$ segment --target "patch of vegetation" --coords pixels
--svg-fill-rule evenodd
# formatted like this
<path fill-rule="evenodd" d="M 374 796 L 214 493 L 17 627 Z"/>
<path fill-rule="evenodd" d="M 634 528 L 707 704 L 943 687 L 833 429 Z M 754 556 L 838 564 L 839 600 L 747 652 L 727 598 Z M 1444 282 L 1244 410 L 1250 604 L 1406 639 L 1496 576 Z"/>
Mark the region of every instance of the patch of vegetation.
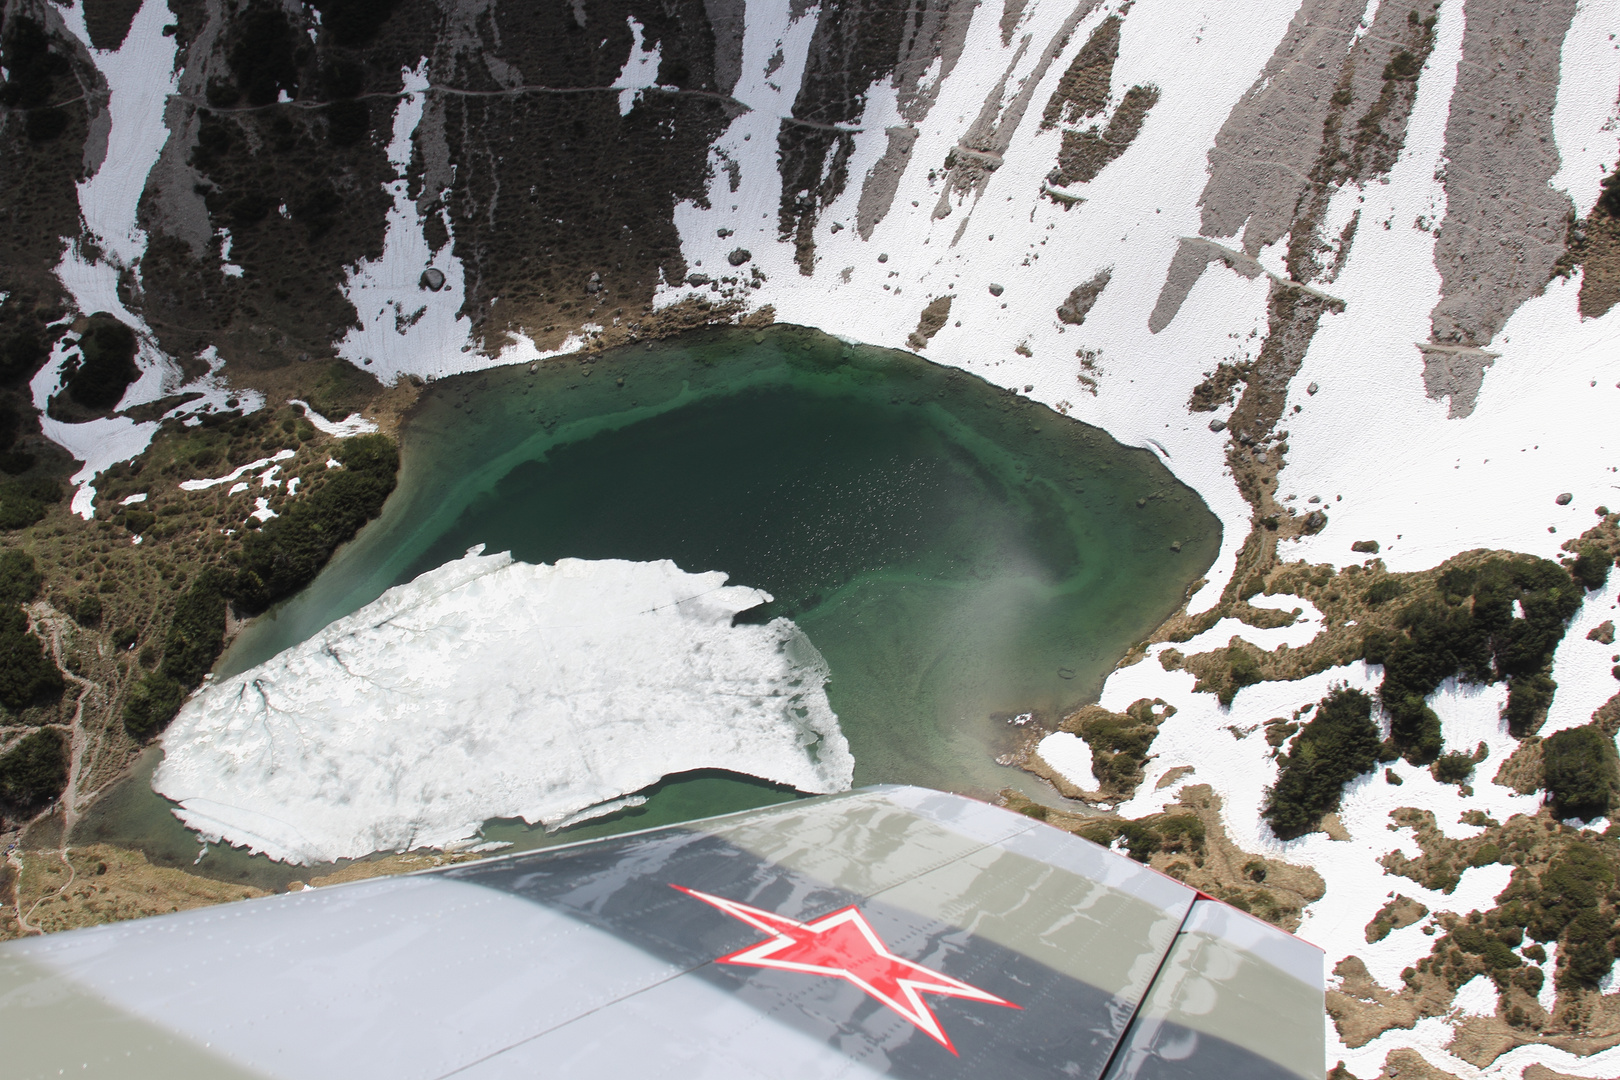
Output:
<path fill-rule="evenodd" d="M 52 104 L 57 92 L 56 79 L 72 75 L 68 56 L 52 47 L 51 37 L 39 22 L 25 15 L 14 15 L 7 23 L 0 40 L 8 79 L 0 87 L 0 105 L 26 110 L 25 133 L 32 142 L 45 142 L 60 134 L 68 126 L 68 113 Z"/>
<path fill-rule="evenodd" d="M 1332 691 L 1318 706 L 1313 717 L 1304 725 L 1282 763 L 1276 784 L 1268 791 L 1263 814 L 1277 836 L 1287 841 L 1315 830 L 1325 815 L 1338 809 L 1345 783 L 1373 769 L 1378 759 L 1381 732 L 1371 719 L 1372 699 L 1361 691 L 1341 687 Z"/>
<path fill-rule="evenodd" d="M 25 815 L 37 810 L 58 797 L 66 785 L 69 769 L 67 739 L 64 734 L 53 729 L 44 729 L 26 736 L 0 758 L 0 801 L 13 813 Z"/>
<path fill-rule="evenodd" d="M 1610 858 L 1596 845 L 1581 839 L 1566 843 L 1538 880 L 1523 871 L 1516 871 L 1508 889 L 1501 897 L 1503 917 L 1520 927 L 1537 942 L 1558 941 L 1559 972 L 1557 982 L 1560 989 L 1594 989 L 1609 971 L 1614 958 L 1611 942 L 1615 911 L 1608 898 L 1617 878 Z"/>
<path fill-rule="evenodd" d="M 1620 756 L 1616 752 L 1614 741 L 1594 723 L 1553 733 L 1542 742 L 1544 784 L 1554 815 L 1560 819 L 1590 820 L 1607 815 L 1620 788 Z"/>
<path fill-rule="evenodd" d="M 1208 412 L 1231 403 L 1238 386 L 1242 384 L 1248 374 L 1247 366 L 1223 362 L 1219 363 L 1214 371 L 1205 373 L 1204 381 L 1194 388 L 1187 408 L 1192 412 Z"/>
<path fill-rule="evenodd" d="M 1453 752 L 1440 755 L 1433 764 L 1432 771 L 1435 779 L 1444 784 L 1464 784 L 1473 776 L 1475 762 L 1472 755 L 1464 752 Z"/>
<path fill-rule="evenodd" d="M 297 591 L 312 580 L 334 551 L 377 514 L 397 481 L 398 453 L 394 443 L 383 435 L 366 435 L 344 441 L 333 453 L 345 468 L 328 474 L 306 494 L 288 503 L 281 515 L 245 536 L 233 571 L 211 568 L 203 571 L 176 603 L 165 639 L 161 666 L 141 679 L 124 705 L 124 729 L 135 739 L 150 738 L 174 717 L 186 695 L 206 675 L 222 651 L 228 602 L 256 613 Z"/>
<path fill-rule="evenodd" d="M 145 740 L 162 730 L 178 711 L 184 699 L 186 691 L 179 683 L 159 670 L 148 674 L 133 687 L 125 704 L 123 715 L 123 726 L 129 735 L 138 740 Z"/>
<path fill-rule="evenodd" d="M 1160 97 L 1158 88 L 1151 85 L 1137 85 L 1129 89 L 1104 130 L 1093 129 L 1082 132 L 1065 131 L 1058 156 L 1058 165 L 1048 177 L 1048 182 L 1059 187 L 1091 181 L 1109 164 L 1127 150 L 1144 124 L 1148 113 Z"/>
<path fill-rule="evenodd" d="M 60 672 L 47 654 L 44 643 L 29 631 L 28 619 L 21 605 L 32 599 L 37 594 L 42 578 L 31 556 L 19 550 L 11 549 L 0 554 L 0 705 L 15 711 L 43 702 L 61 693 L 64 683 Z"/>
<path fill-rule="evenodd" d="M 335 44 L 347 47 L 363 45 L 371 40 L 389 18 L 398 4 L 398 0 L 317 0 L 315 7 L 321 12 L 323 29 L 330 33 Z"/>
<path fill-rule="evenodd" d="M 283 90 L 290 97 L 297 97 L 301 39 L 280 5 L 263 0 L 258 0 L 235 20 L 236 39 L 229 49 L 228 58 L 238 93 L 253 107 L 274 104 Z M 231 94 L 216 92 L 210 95 L 212 104 L 232 105 Z"/>
<path fill-rule="evenodd" d="M 334 551 L 380 512 L 382 505 L 395 486 L 399 460 L 396 445 L 383 435 L 365 435 L 343 441 L 333 455 L 345 468 L 328 476 L 318 488 L 292 502 L 284 512 L 244 539 L 239 569 L 232 587 L 232 597 L 249 611 L 259 611 L 289 596 L 312 580 Z"/>
<path fill-rule="evenodd" d="M 1438 598 L 1413 601 L 1398 616 L 1395 631 L 1372 631 L 1363 642 L 1365 660 L 1386 667 L 1379 698 L 1390 718 L 1393 749 L 1416 765 L 1433 763 L 1443 748 L 1439 719 L 1425 701 L 1448 677 L 1479 685 L 1505 679 L 1509 685 L 1508 718 L 1511 733 L 1520 738 L 1532 733 L 1543 719 L 1556 686 L 1549 674 L 1552 656 L 1584 592 L 1562 567 L 1547 560 L 1493 557 L 1477 565 L 1449 567 L 1438 576 Z"/>
<path fill-rule="evenodd" d="M 1091 749 L 1093 773 L 1104 796 L 1117 799 L 1129 796 L 1143 779 L 1145 762 L 1160 725 L 1175 710 L 1157 699 L 1140 699 L 1129 706 L 1122 715 L 1096 706 L 1084 707 L 1064 722 L 1062 728 L 1084 739 Z"/>
<path fill-rule="evenodd" d="M 28 553 L 17 549 L 0 550 L 0 603 L 8 605 L 26 603 L 36 596 L 44 578 L 38 570 L 34 560 Z"/>
<path fill-rule="evenodd" d="M 29 631 L 27 616 L 19 605 L 9 604 L 0 607 L 0 704 L 14 711 L 45 702 L 60 694 L 64 686 L 62 675 L 46 652 L 44 643 Z"/>
<path fill-rule="evenodd" d="M 66 394 L 76 403 L 92 410 L 110 410 L 118 404 L 128 387 L 140 374 L 134 361 L 137 345 L 135 331 L 108 313 L 91 314 L 78 344 L 80 358 L 69 361 L 64 370 Z"/>
<path fill-rule="evenodd" d="M 60 501 L 64 493 L 60 483 L 50 477 L 0 483 L 0 529 L 9 530 L 24 528 L 35 524 L 43 519 L 50 505 Z"/>
<path fill-rule="evenodd" d="M 1043 130 L 1050 129 L 1061 123 L 1073 123 L 1101 113 L 1107 106 L 1111 91 L 1112 72 L 1118 55 L 1122 19 L 1117 15 L 1111 15 L 1099 24 L 1076 55 L 1062 77 L 1043 113 L 1041 124 Z"/>
<path fill-rule="evenodd" d="M 370 399 L 377 389 L 377 380 L 353 365 L 343 361 L 333 361 L 327 368 L 310 392 L 307 403 L 318 413 L 331 421 L 341 421 Z"/>
<path fill-rule="evenodd" d="M 1103 846 L 1111 846 L 1119 840 L 1131 858 L 1146 864 L 1156 852 L 1202 854 L 1207 832 L 1202 821 L 1194 814 L 1173 814 L 1144 820 L 1104 819 L 1079 828 L 1079 835 Z"/>
<path fill-rule="evenodd" d="M 1569 568 L 1571 576 L 1588 590 L 1600 589 L 1607 583 L 1609 571 L 1614 559 L 1597 544 L 1586 544 L 1581 546 L 1579 553 Z"/>
<path fill-rule="evenodd" d="M 1239 689 L 1263 681 L 1264 674 L 1256 658 L 1245 649 L 1237 645 L 1232 645 L 1227 648 L 1228 666 L 1228 678 L 1219 691 L 1217 696 L 1222 706 L 1229 707 Z"/>
<path fill-rule="evenodd" d="M 231 577 L 218 569 L 210 568 L 204 571 L 176 603 L 163 646 L 161 673 L 187 687 L 198 684 L 211 668 L 222 650 L 226 623 L 227 591 Z"/>
<path fill-rule="evenodd" d="M 1366 601 L 1374 605 L 1381 604 L 1404 595 L 1408 592 L 1407 586 L 1398 578 L 1391 576 L 1384 576 L 1376 579 L 1369 585 L 1364 594 Z"/>

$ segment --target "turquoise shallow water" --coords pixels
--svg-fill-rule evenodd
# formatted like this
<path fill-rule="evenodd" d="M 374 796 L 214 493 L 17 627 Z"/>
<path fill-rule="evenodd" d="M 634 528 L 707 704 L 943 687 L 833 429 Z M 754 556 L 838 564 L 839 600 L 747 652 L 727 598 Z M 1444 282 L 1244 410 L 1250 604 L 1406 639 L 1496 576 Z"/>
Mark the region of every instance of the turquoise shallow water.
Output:
<path fill-rule="evenodd" d="M 1216 517 L 1151 455 L 964 373 L 897 352 L 850 346 L 815 331 L 779 326 L 765 332 L 709 332 L 602 354 L 591 362 L 502 369 L 443 380 L 427 390 L 402 431 L 402 482 L 379 519 L 337 555 L 311 588 L 243 631 L 221 664 L 225 675 L 248 668 L 477 543 L 534 563 L 562 558 L 671 559 L 687 571 L 719 570 L 776 598 L 745 618 L 792 617 L 824 655 L 833 674 L 827 692 L 856 757 L 856 783 L 905 782 L 986 795 L 1029 779 L 993 762 L 1018 735 L 1009 718 L 1027 712 L 1050 718 L 1093 697 L 1119 656 L 1173 610 L 1217 554 L 1221 534 Z M 792 797 L 781 789 L 723 773 L 669 779 L 642 809 L 567 831 L 564 837 L 653 824 Z M 531 846 L 544 837 L 518 823 L 490 822 L 485 835 Z"/>

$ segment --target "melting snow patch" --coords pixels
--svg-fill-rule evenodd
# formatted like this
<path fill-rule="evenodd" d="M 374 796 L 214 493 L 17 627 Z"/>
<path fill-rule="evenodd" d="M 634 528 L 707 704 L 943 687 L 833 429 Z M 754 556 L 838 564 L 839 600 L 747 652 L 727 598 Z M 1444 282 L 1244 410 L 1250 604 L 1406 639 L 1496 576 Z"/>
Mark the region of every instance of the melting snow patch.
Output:
<path fill-rule="evenodd" d="M 144 502 L 148 499 L 147 493 L 138 493 L 126 497 L 120 501 L 120 505 L 128 506 Z"/>
<path fill-rule="evenodd" d="M 226 494 L 233 495 L 242 493 L 248 490 L 250 485 L 245 480 L 232 485 Z"/>
<path fill-rule="evenodd" d="M 1092 753 L 1088 743 L 1074 734 L 1063 732 L 1057 732 L 1043 738 L 1036 749 L 1041 758 L 1071 784 L 1084 790 L 1095 788 L 1098 782 L 1092 772 Z"/>
<path fill-rule="evenodd" d="M 644 26 L 633 17 L 628 17 L 627 21 L 633 37 L 633 43 L 627 60 L 614 84 L 614 88 L 620 88 L 619 109 L 621 116 L 629 115 L 644 90 L 657 86 L 657 76 L 661 63 L 661 47 L 656 41 L 649 49 L 644 43 Z"/>
<path fill-rule="evenodd" d="M 267 498 L 260 497 L 256 499 L 256 509 L 250 513 L 250 517 L 256 519 L 262 523 L 278 516 L 274 511 L 269 508 Z"/>
<path fill-rule="evenodd" d="M 295 452 L 290 449 L 285 449 L 272 456 L 256 460 L 239 467 L 222 477 L 184 481 L 179 484 L 180 489 L 187 491 L 199 491 L 224 483 L 234 482 L 244 475 L 258 470 L 277 462 L 286 460 L 294 456 Z"/>
<path fill-rule="evenodd" d="M 343 292 L 359 314 L 360 326 L 351 329 L 338 346 L 339 356 L 372 372 L 386 386 L 405 374 L 429 377 L 493 366 L 506 361 L 473 351 L 469 339 L 472 321 L 460 312 L 465 300 L 464 267 L 454 255 L 454 232 L 447 208 L 440 210 L 440 220 L 450 238 L 437 249 L 430 246 L 424 231 L 425 218 L 418 212 L 407 177 L 413 149 L 413 137 L 425 109 L 425 91 L 429 88 L 428 62 L 424 57 L 414 69 L 402 68 L 402 95 L 395 111 L 391 139 L 386 151 L 396 176 L 383 186 L 393 202 L 387 214 L 383 255 L 377 260 L 360 259 L 351 269 Z M 433 270 L 437 288 L 428 287 L 428 270 Z"/>
<path fill-rule="evenodd" d="M 1477 975 L 1457 990 L 1454 1000 L 1454 1008 L 1461 1016 L 1494 1016 L 1497 1012 L 1499 993 L 1488 975 Z"/>
<path fill-rule="evenodd" d="M 154 789 L 179 803 L 178 817 L 203 834 L 292 862 L 326 861 L 379 851 L 450 845 L 474 836 L 487 818 L 509 816 L 552 825 L 646 787 L 669 773 L 723 767 L 812 792 L 844 791 L 852 782 L 853 758 L 825 695 L 826 664 L 791 620 L 733 626 L 733 616 L 770 599 L 761 590 L 725 585 L 725 573 L 685 573 L 670 562 L 560 560 L 556 565 L 529 565 L 473 548 L 465 557 L 422 575 L 262 665 L 199 690 L 164 736 L 165 759 L 153 778 Z"/>
<path fill-rule="evenodd" d="M 299 407 L 311 425 L 324 434 L 331 436 L 346 438 L 361 434 L 372 433 L 378 431 L 378 425 L 357 413 L 352 413 L 343 420 L 335 422 L 329 420 L 316 411 L 305 401 L 298 399 L 289 399 L 288 403 Z"/>

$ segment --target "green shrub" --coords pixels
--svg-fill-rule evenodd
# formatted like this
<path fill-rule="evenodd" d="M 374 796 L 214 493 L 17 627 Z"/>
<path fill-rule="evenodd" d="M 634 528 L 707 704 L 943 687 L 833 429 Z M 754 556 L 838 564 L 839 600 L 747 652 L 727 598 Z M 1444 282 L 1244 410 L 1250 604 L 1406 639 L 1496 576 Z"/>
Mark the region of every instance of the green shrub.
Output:
<path fill-rule="evenodd" d="M 0 484 L 0 529 L 16 529 L 28 527 L 43 519 L 49 506 L 62 498 L 63 490 L 60 484 L 54 480 L 41 478 Z"/>
<path fill-rule="evenodd" d="M 1324 815 L 1339 809 L 1344 784 L 1375 767 L 1380 740 L 1378 727 L 1371 719 L 1372 699 L 1361 691 L 1340 687 L 1323 699 L 1313 718 L 1304 725 L 1281 766 L 1277 782 L 1267 793 L 1264 815 L 1279 839 L 1289 840 L 1315 830 Z"/>
<path fill-rule="evenodd" d="M 44 729 L 24 737 L 0 759 L 0 800 L 14 810 L 25 812 L 36 810 L 57 798 L 65 787 L 68 777 L 68 751 L 66 736 L 57 730 Z"/>
<path fill-rule="evenodd" d="M 1203 823 L 1196 815 L 1189 814 L 1167 816 L 1157 823 L 1157 831 L 1161 834 L 1161 849 L 1175 851 L 1179 850 L 1196 851 L 1202 850 L 1206 836 L 1206 829 Z"/>
<path fill-rule="evenodd" d="M 1379 696 L 1391 722 L 1391 739 L 1396 749 L 1415 765 L 1433 762 L 1443 747 L 1438 718 L 1425 701 L 1448 677 L 1478 684 L 1507 679 L 1509 687 L 1508 717 L 1510 729 L 1518 738 L 1531 733 L 1543 717 L 1556 685 L 1546 673 L 1569 620 L 1582 601 L 1583 591 L 1562 568 L 1546 559 L 1493 559 L 1474 567 L 1449 567 L 1437 579 L 1439 599 L 1414 601 L 1398 614 L 1398 633 L 1370 632 L 1364 639 L 1364 658 L 1386 668 Z M 1522 608 L 1524 617 L 1516 617 L 1515 604 Z"/>
<path fill-rule="evenodd" d="M 1162 838 L 1156 831 L 1138 821 L 1122 821 L 1119 826 L 1117 836 L 1124 840 L 1127 851 L 1131 858 L 1139 862 L 1146 863 L 1154 852 L 1159 849 Z"/>
<path fill-rule="evenodd" d="M 90 315 L 87 327 L 79 342 L 80 359 L 65 370 L 65 388 L 69 397 L 86 408 L 105 410 L 116 407 L 130 384 L 140 375 L 134 360 L 137 347 L 135 331 L 105 311 Z"/>
<path fill-rule="evenodd" d="M 1569 924 L 1559 952 L 1562 968 L 1558 980 L 1559 988 L 1597 989 L 1601 981 L 1610 971 L 1613 961 L 1613 955 L 1610 950 L 1610 939 L 1614 930 L 1611 919 L 1607 918 L 1596 907 L 1581 911 Z"/>
<path fill-rule="evenodd" d="M 184 688 L 175 680 L 159 670 L 148 674 L 132 688 L 123 713 L 123 725 L 129 735 L 138 740 L 145 740 L 163 729 L 178 711 L 185 694 Z"/>
<path fill-rule="evenodd" d="M 64 685 L 61 673 L 47 653 L 43 642 L 29 631 L 27 618 L 21 607 L 15 604 L 0 605 L 0 703 L 9 709 L 18 710 L 43 702 L 60 693 Z"/>
<path fill-rule="evenodd" d="M 345 361 L 332 361 L 309 392 L 308 403 L 316 412 L 333 421 L 343 420 L 377 389 L 378 383 L 374 377 Z"/>
<path fill-rule="evenodd" d="M 398 466 L 398 448 L 383 435 L 367 435 L 345 440 L 333 454 L 345 467 L 327 476 L 319 487 L 289 504 L 282 514 L 244 537 L 239 571 L 232 586 L 233 597 L 248 610 L 259 611 L 297 591 L 312 580 L 338 546 L 352 538 L 360 528 L 378 514 L 395 485 Z"/>
<path fill-rule="evenodd" d="M 336 44 L 347 47 L 362 45 L 371 40 L 396 7 L 399 0 L 317 0 L 315 5 L 322 14 L 322 25 L 331 35 Z"/>
<path fill-rule="evenodd" d="M 39 572 L 31 555 L 18 549 L 7 549 L 0 553 L 0 604 L 19 604 L 28 602 L 36 596 L 43 581 L 43 575 Z"/>
<path fill-rule="evenodd" d="M 200 574 L 189 590 L 178 599 L 163 647 L 162 673 L 186 687 L 196 685 L 210 669 L 222 650 L 225 627 L 226 605 L 225 589 L 230 581 L 221 571 L 210 569 Z"/>
<path fill-rule="evenodd" d="M 1595 544 L 1582 545 L 1577 557 L 1569 568 L 1571 576 L 1589 590 L 1595 590 L 1603 587 L 1607 581 L 1612 560 L 1605 549 Z"/>
<path fill-rule="evenodd" d="M 1544 787 L 1555 816 L 1561 819 L 1577 818 L 1589 820 L 1606 815 L 1612 806 L 1615 792 L 1620 786 L 1620 759 L 1613 741 L 1593 724 L 1556 732 L 1542 743 Z"/>
<path fill-rule="evenodd" d="M 1230 706 L 1237 692 L 1242 688 L 1262 681 L 1263 673 L 1257 660 L 1249 653 L 1237 646 L 1229 646 L 1227 650 L 1229 668 L 1227 684 L 1217 693 L 1222 706 Z"/>
<path fill-rule="evenodd" d="M 1403 50 L 1395 55 L 1386 65 L 1383 71 L 1383 78 L 1387 81 L 1414 81 L 1418 79 L 1422 69 L 1422 64 L 1411 52 Z"/>
<path fill-rule="evenodd" d="M 1408 590 L 1404 583 L 1393 577 L 1384 577 L 1376 580 L 1367 588 L 1364 595 L 1367 602 L 1375 605 L 1383 603 L 1405 594 Z"/>
<path fill-rule="evenodd" d="M 94 628 L 100 625 L 103 613 L 103 605 L 98 595 L 86 594 L 77 600 L 74 607 L 73 618 L 81 627 Z"/>
<path fill-rule="evenodd" d="M 1433 768 L 1435 778 L 1440 782 L 1446 784 L 1464 784 L 1472 777 L 1474 770 L 1474 760 L 1470 754 L 1458 752 L 1440 755 L 1435 762 Z"/>
<path fill-rule="evenodd" d="M 228 53 L 228 61 L 238 89 L 252 106 L 262 106 L 277 102 L 280 91 L 285 90 L 292 96 L 297 95 L 299 36 L 278 4 L 258 0 L 237 17 L 233 44 Z"/>

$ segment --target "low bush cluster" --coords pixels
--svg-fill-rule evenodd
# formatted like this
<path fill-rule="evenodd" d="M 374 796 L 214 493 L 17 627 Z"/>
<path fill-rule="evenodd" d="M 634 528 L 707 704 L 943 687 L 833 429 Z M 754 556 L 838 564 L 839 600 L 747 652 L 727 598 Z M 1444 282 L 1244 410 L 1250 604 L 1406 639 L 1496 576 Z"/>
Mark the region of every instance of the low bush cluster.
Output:
<path fill-rule="evenodd" d="M 1543 785 L 1555 816 L 1561 819 L 1576 818 L 1590 820 L 1607 815 L 1620 788 L 1620 759 L 1613 739 L 1593 724 L 1555 732 L 1543 742 Z"/>
<path fill-rule="evenodd" d="M 61 483 L 53 479 L 38 478 L 0 484 L 0 529 L 9 530 L 24 528 L 35 524 L 43 519 L 49 506 L 61 500 L 64 493 Z"/>
<path fill-rule="evenodd" d="M 1130 858 L 1146 864 L 1156 852 L 1202 854 L 1207 833 L 1203 822 L 1194 814 L 1170 814 L 1162 817 L 1139 820 L 1106 819 L 1080 829 L 1079 835 L 1103 846 L 1110 846 L 1121 840 Z"/>
<path fill-rule="evenodd" d="M 140 374 L 134 360 L 137 347 L 135 331 L 108 313 L 97 313 L 89 317 L 88 325 L 79 340 L 80 357 L 64 369 L 66 393 L 78 404 L 95 410 L 108 410 L 116 407 L 129 386 Z"/>
<path fill-rule="evenodd" d="M 19 550 L 9 549 L 0 554 L 0 703 L 9 709 L 18 710 L 48 700 L 62 691 L 64 685 L 62 676 L 40 638 L 29 631 L 27 616 L 21 606 L 37 594 L 42 578 L 31 556 Z"/>
<path fill-rule="evenodd" d="M 326 477 L 321 486 L 291 503 L 282 514 L 244 538 L 240 567 L 232 588 L 233 598 L 249 611 L 259 611 L 287 597 L 310 582 L 338 546 L 352 538 L 362 526 L 376 516 L 395 485 L 399 459 L 396 445 L 383 435 L 366 435 L 344 441 L 334 455 L 345 468 Z"/>
<path fill-rule="evenodd" d="M 1439 598 L 1415 600 L 1399 613 L 1396 632 L 1373 631 L 1364 639 L 1364 659 L 1386 668 L 1379 698 L 1391 721 L 1391 738 L 1397 751 L 1414 764 L 1430 764 L 1439 756 L 1443 745 L 1439 719 L 1425 701 L 1448 677 L 1478 684 L 1506 680 L 1510 686 L 1506 717 L 1516 738 L 1531 734 L 1544 717 L 1556 686 L 1548 673 L 1553 654 L 1583 596 L 1582 588 L 1563 568 L 1547 560 L 1493 558 L 1475 566 L 1453 567 L 1439 575 Z"/>
<path fill-rule="evenodd" d="M 1325 815 L 1339 808 L 1344 785 L 1376 765 L 1381 742 L 1379 728 L 1371 719 L 1372 699 L 1362 691 L 1339 687 L 1320 702 L 1311 720 L 1303 726 L 1282 763 L 1276 783 L 1268 792 L 1263 814 L 1280 840 L 1294 839 L 1316 829 Z"/>
<path fill-rule="evenodd" d="M 1536 942 L 1558 942 L 1559 971 L 1557 981 L 1560 989 L 1595 989 L 1610 970 L 1620 938 L 1614 934 L 1616 909 L 1610 899 L 1616 883 L 1615 868 L 1599 846 L 1578 839 L 1566 844 L 1538 879 L 1527 870 L 1516 870 L 1509 888 L 1501 896 L 1500 921 L 1506 925 L 1520 927 Z"/>
<path fill-rule="evenodd" d="M 66 735 L 54 729 L 43 729 L 26 736 L 0 758 L 0 802 L 14 814 L 27 815 L 44 806 L 59 796 L 67 783 L 69 758 Z"/>
<path fill-rule="evenodd" d="M 1113 796 L 1123 796 L 1133 791 L 1143 778 L 1143 767 L 1161 722 L 1173 709 L 1157 715 L 1153 709 L 1164 704 L 1158 700 L 1140 699 L 1129 706 L 1122 715 L 1095 706 L 1084 709 L 1077 715 L 1077 734 L 1086 741 L 1092 752 L 1093 772 L 1103 793 Z"/>

